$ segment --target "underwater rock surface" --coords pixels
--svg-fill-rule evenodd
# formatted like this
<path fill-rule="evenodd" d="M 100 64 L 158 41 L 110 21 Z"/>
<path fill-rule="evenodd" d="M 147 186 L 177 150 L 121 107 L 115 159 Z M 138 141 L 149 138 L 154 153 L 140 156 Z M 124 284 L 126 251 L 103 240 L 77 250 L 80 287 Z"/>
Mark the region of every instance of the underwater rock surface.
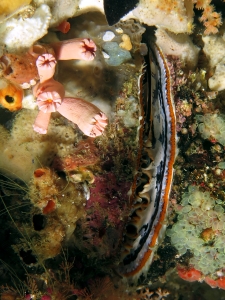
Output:
<path fill-rule="evenodd" d="M 225 119 L 224 66 L 224 29 L 222 13 L 225 3 L 217 1 L 151 1 L 141 0 L 123 20 L 109 27 L 104 17 L 104 1 L 36 1 L 16 1 L 14 6 L 0 11 L 0 150 L 0 209 L 1 213 L 0 224 L 1 237 L 0 254 L 0 283 L 1 299 L 19 300 L 26 299 L 179 299 L 222 299 L 225 287 L 224 242 L 225 175 L 224 126 Z M 121 278 L 118 267 L 121 262 L 121 252 L 127 231 L 133 237 L 136 233 L 134 228 L 126 226 L 142 215 L 137 212 L 138 203 L 132 203 L 135 182 L 143 184 L 140 169 L 152 162 L 151 144 L 145 162 L 140 166 L 143 142 L 140 138 L 140 130 L 149 114 L 149 109 L 140 100 L 144 92 L 140 85 L 144 62 L 143 56 L 149 52 L 145 44 L 150 40 L 156 42 L 169 69 L 168 83 L 174 103 L 179 151 L 174 166 L 174 175 L 167 213 L 163 225 L 167 230 L 165 238 L 154 235 L 161 241 L 149 267 L 133 284 Z M 36 101 L 31 88 L 39 80 L 38 76 L 20 86 L 10 81 L 11 70 L 7 65 L 6 57 L 12 55 L 25 57 L 27 49 L 34 44 L 46 44 L 75 38 L 92 39 L 97 46 L 94 61 L 72 60 L 58 62 L 54 79 L 63 85 L 66 97 L 85 99 L 105 113 L 109 121 L 102 135 L 95 138 L 86 137 L 75 123 L 69 121 L 57 112 L 52 113 L 47 135 L 35 133 L 32 127 L 38 112 Z M 61 25 L 66 19 L 71 26 L 67 33 L 60 32 Z M 132 252 L 139 244 L 131 243 L 125 247 Z M 19 71 L 23 82 L 27 74 Z M 156 66 L 158 72 L 164 72 L 162 66 Z M 163 183 L 159 175 L 156 182 Z M 106 32 L 111 32 L 110 38 L 106 37 Z M 136 232 L 141 239 L 143 232 Z M 25 70 L 25 62 L 20 69 Z M 160 86 L 164 94 L 168 92 Z"/>

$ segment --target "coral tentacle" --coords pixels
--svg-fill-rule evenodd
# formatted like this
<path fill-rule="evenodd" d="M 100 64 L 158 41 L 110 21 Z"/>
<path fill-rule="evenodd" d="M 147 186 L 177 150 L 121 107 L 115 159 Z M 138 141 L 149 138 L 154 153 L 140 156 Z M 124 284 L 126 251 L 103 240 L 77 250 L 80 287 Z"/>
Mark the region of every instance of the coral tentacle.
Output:
<path fill-rule="evenodd" d="M 93 137 L 99 136 L 103 133 L 104 129 L 108 122 L 105 114 L 98 108 L 94 105 L 82 99 L 78 98 L 64 98 L 61 105 L 58 109 L 58 112 L 64 116 L 64 117 L 78 125 L 78 126 L 85 135 Z"/>
<path fill-rule="evenodd" d="M 50 121 L 51 113 L 44 113 L 44 112 L 40 110 L 37 116 L 34 125 L 33 123 L 33 127 L 34 131 L 35 131 L 41 134 L 46 134 L 47 132 L 48 126 Z"/>
<path fill-rule="evenodd" d="M 57 60 L 67 60 L 74 59 L 89 60 L 93 60 L 95 56 L 95 53 L 97 48 L 94 42 L 90 39 L 76 38 L 78 39 L 73 39 L 65 41 L 53 43 L 51 45 L 55 52 L 55 56 Z"/>

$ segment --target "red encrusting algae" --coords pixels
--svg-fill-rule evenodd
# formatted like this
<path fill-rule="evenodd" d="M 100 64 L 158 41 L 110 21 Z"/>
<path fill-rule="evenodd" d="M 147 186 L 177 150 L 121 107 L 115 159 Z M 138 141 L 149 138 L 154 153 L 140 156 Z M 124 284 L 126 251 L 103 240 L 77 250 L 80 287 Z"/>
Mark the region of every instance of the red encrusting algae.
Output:
<path fill-rule="evenodd" d="M 220 277 L 216 279 L 215 280 L 208 276 L 204 276 L 201 272 L 193 267 L 186 267 L 178 265 L 177 268 L 178 273 L 179 277 L 185 280 L 190 282 L 199 281 L 204 281 L 213 288 L 215 288 L 217 287 L 221 289 L 225 289 L 225 276 Z"/>
<path fill-rule="evenodd" d="M 213 288 L 219 287 L 218 286 L 218 284 L 216 280 L 214 280 L 211 278 L 207 276 L 204 278 L 204 280 L 205 282 Z"/>
<path fill-rule="evenodd" d="M 187 281 L 191 282 L 200 280 L 202 276 L 202 273 L 194 268 L 193 267 L 191 268 L 187 268 L 179 266 L 177 268 L 178 274 L 181 278 Z"/>

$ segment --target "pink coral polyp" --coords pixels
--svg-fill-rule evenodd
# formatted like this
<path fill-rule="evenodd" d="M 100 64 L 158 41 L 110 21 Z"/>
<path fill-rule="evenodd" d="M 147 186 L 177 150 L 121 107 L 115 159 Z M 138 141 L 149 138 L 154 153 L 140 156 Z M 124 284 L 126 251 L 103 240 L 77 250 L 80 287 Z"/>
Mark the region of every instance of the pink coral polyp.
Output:
<path fill-rule="evenodd" d="M 37 104 L 39 108 L 39 110 L 43 111 L 44 113 L 48 113 L 57 111 L 57 110 L 61 104 L 61 99 L 60 95 L 56 92 L 52 91 L 54 92 L 46 92 L 39 94 L 37 100 Z"/>

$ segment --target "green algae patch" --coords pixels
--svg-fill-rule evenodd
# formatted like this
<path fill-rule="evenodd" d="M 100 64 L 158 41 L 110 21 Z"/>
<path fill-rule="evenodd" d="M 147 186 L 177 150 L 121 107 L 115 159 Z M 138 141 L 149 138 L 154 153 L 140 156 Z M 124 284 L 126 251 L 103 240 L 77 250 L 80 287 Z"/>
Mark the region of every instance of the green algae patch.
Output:
<path fill-rule="evenodd" d="M 189 186 L 188 192 L 183 194 L 181 203 L 182 207 L 181 209 L 177 211 L 178 215 L 178 222 L 173 225 L 172 229 L 167 229 L 167 235 L 170 236 L 172 245 L 176 247 L 181 255 L 185 254 L 189 249 L 194 256 L 190 259 L 190 264 L 205 275 L 211 274 L 223 267 L 225 258 L 225 217 L 223 207 L 217 204 L 215 199 L 211 197 L 210 192 L 202 192 L 195 186 Z"/>

